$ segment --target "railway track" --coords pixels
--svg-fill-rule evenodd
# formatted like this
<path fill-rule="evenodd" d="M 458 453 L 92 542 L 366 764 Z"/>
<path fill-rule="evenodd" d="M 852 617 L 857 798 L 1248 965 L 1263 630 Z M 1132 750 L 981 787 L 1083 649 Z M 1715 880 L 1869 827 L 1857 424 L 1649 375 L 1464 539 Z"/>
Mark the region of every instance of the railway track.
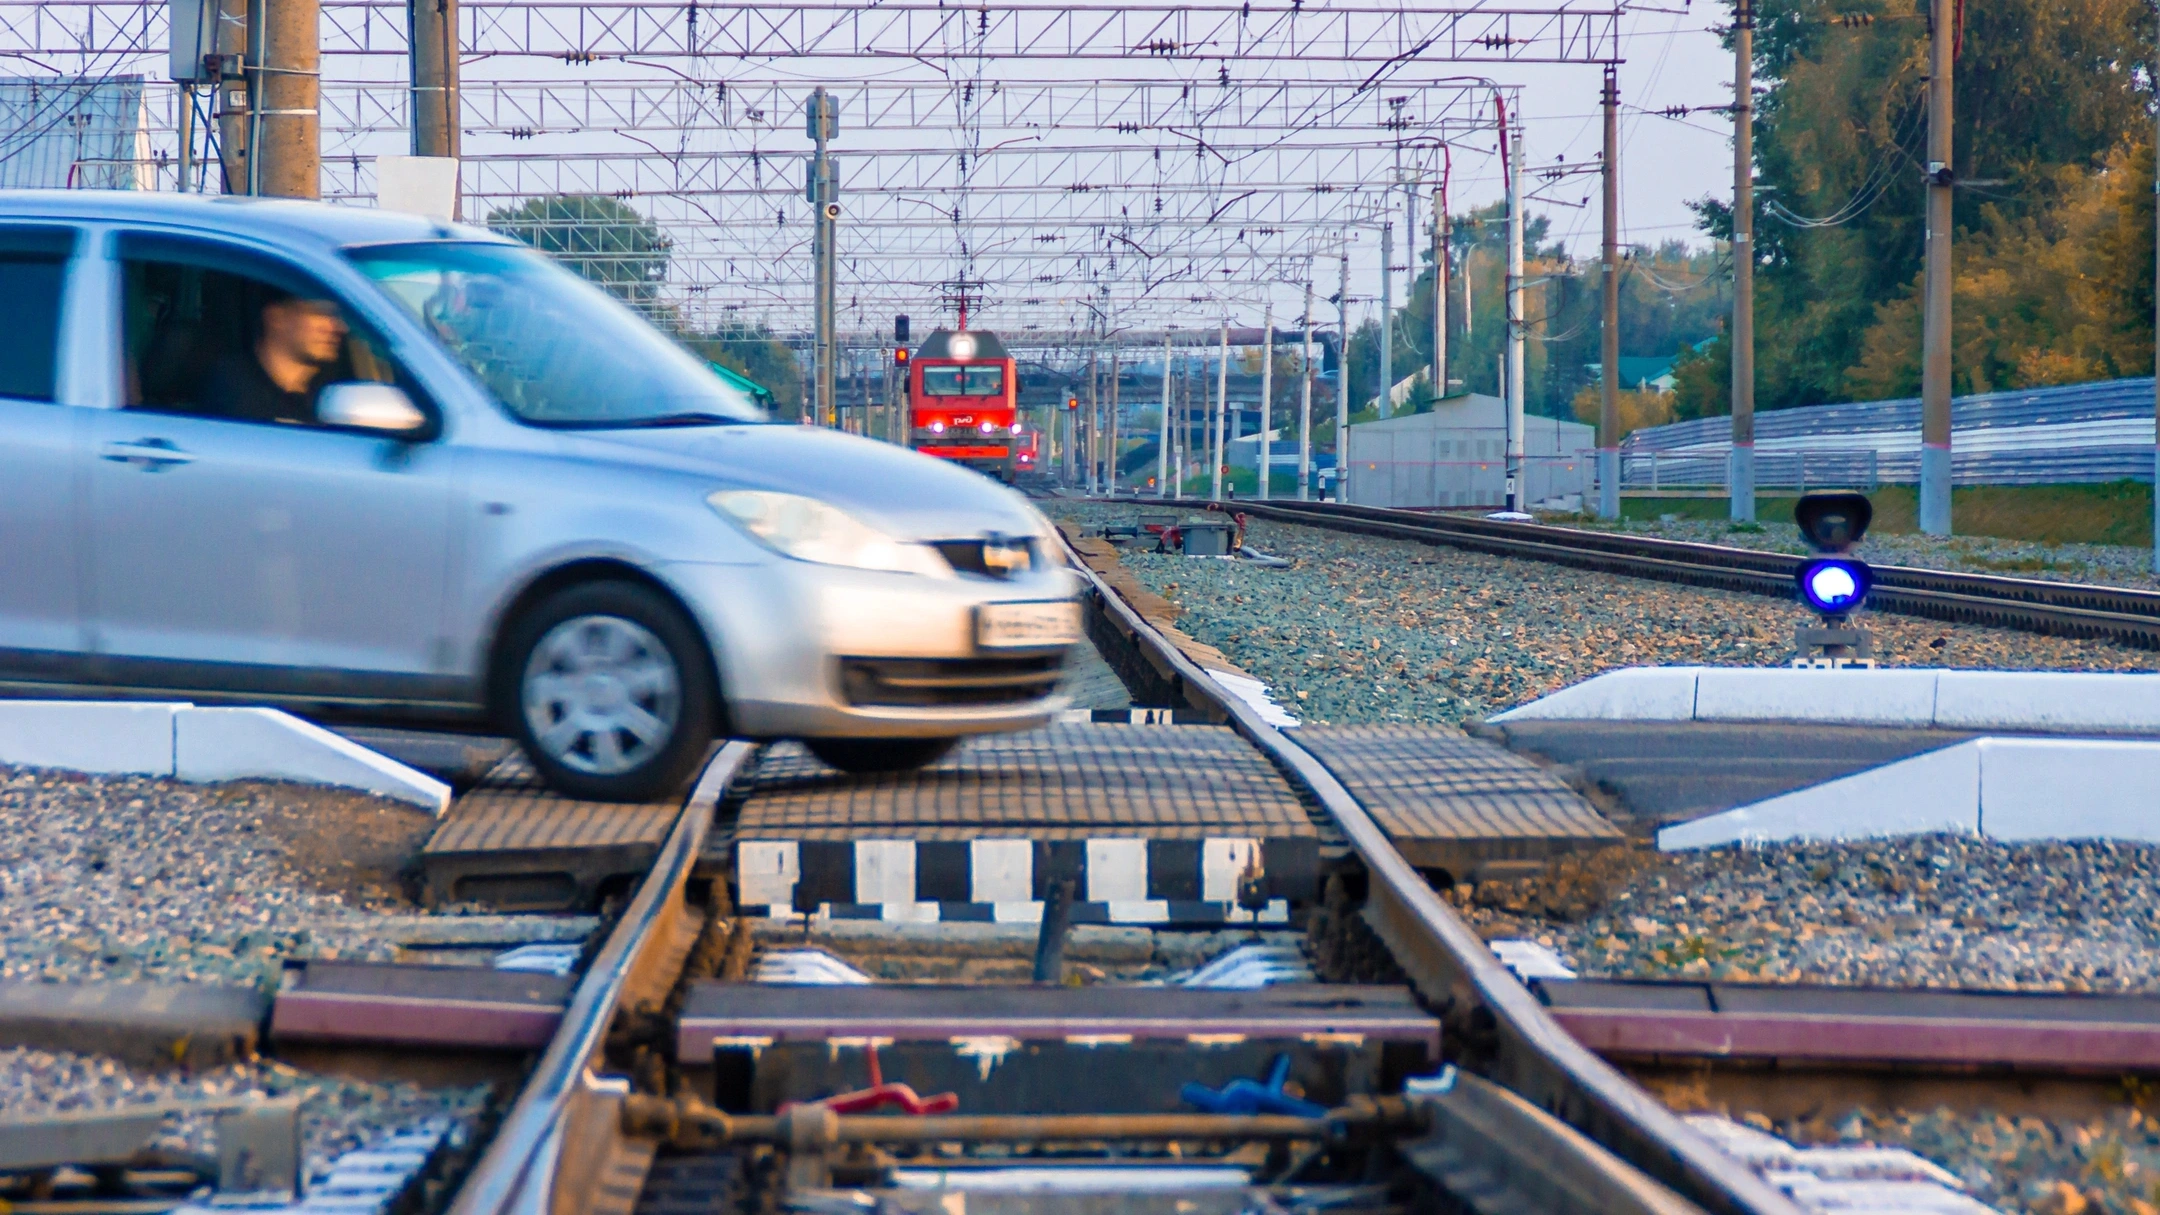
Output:
<path fill-rule="evenodd" d="M 1540 525 L 1343 504 L 1271 501 L 1227 503 L 1228 508 L 1256 518 L 1431 544 L 1689 585 L 1792 598 L 1799 557 L 1746 549 Z M 1872 566 L 1877 580 L 1868 600 L 1870 609 L 1952 622 L 1986 625 L 2059 636 L 2106 640 L 2147 649 L 2160 649 L 2160 592 L 1895 566 Z M 1140 506 L 1161 505 L 1143 500 L 1122 500 Z"/>

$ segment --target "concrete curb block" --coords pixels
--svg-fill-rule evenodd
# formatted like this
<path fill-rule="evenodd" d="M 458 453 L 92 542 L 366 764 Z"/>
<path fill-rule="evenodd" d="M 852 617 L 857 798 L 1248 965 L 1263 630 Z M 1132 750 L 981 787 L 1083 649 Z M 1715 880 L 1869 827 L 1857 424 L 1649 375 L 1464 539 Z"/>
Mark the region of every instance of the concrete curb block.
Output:
<path fill-rule="evenodd" d="M 350 788 L 418 805 L 440 816 L 449 806 L 448 785 L 340 736 L 278 710 L 258 708 L 207 708 L 185 703 L 0 700 L 0 763 L 75 771 L 97 775 L 144 775 L 205 783 L 243 779 L 274 779 Z"/>
<path fill-rule="evenodd" d="M 185 781 L 205 783 L 254 778 L 287 780 L 351 788 L 418 805 L 440 816 L 451 800 L 449 785 L 313 724 L 274 709 L 186 707 L 175 713 L 173 739 L 174 777 Z"/>
<path fill-rule="evenodd" d="M 2160 742 L 2109 740 L 1989 737 L 1972 740 L 1659 831 L 1658 846 L 1667 851 L 1724 845 L 1797 841 L 1848 841 L 1937 832 L 1971 834 L 2008 842 L 2095 839 L 2160 842 Z"/>
<path fill-rule="evenodd" d="M 2160 673 L 1948 670 L 1928 668 L 1830 671 L 1788 668 L 1634 667 L 1604 673 L 1488 719 L 1493 722 L 1532 720 L 1683 721 L 1796 721 L 1914 727 L 2160 733 Z"/>

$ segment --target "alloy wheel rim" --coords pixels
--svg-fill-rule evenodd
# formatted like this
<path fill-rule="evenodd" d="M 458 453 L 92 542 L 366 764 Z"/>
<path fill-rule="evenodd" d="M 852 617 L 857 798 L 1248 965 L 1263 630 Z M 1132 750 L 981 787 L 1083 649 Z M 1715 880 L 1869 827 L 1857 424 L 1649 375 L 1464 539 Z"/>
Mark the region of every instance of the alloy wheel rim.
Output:
<path fill-rule="evenodd" d="M 523 672 L 522 706 L 532 738 L 548 758 L 578 772 L 600 776 L 621 775 L 650 761 L 673 737 L 681 709 L 681 680 L 673 657 L 653 633 L 632 621 L 615 616 L 589 615 L 566 620 L 549 629 L 534 648 Z"/>

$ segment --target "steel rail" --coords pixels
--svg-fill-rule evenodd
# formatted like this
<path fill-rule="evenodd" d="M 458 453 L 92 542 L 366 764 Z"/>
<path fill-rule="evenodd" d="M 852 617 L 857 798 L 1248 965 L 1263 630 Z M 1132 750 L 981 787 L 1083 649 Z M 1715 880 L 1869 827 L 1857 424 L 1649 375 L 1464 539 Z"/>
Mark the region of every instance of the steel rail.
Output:
<path fill-rule="evenodd" d="M 1438 516 L 1403 510 L 1338 504 L 1237 501 L 1220 506 L 1255 517 L 1356 533 L 1446 545 L 1461 549 L 1672 582 L 1787 598 L 1795 597 L 1794 577 L 1803 557 L 1685 541 L 1600 533 L 1548 525 Z M 1875 564 L 1876 584 L 1867 601 L 1871 608 L 1896 614 L 2016 629 L 2050 635 L 2107 640 L 2146 649 L 2160 649 L 2160 593 L 2134 589 Z"/>
<path fill-rule="evenodd" d="M 1178 650 L 1088 567 L 1067 543 L 1070 562 L 1088 582 L 1088 594 L 1121 631 L 1143 648 L 1152 663 L 1175 674 L 1174 687 L 1185 700 L 1209 706 L 1317 800 L 1366 866 L 1371 881 L 1365 917 L 1423 997 L 1455 1027 L 1489 1021 L 1498 1039 L 1495 1080 L 1595 1143 L 1548 1134 L 1535 1152 L 1518 1155 L 1523 1145 L 1494 1142 L 1489 1160 L 1497 1167 L 1525 1161 L 1601 1188 L 1605 1210 L 1619 1215 L 1688 1209 L 1667 1190 L 1630 1184 L 1632 1172 L 1594 1148 L 1600 1147 L 1701 1207 L 1726 1215 L 1798 1215 L 1802 1208 L 1743 1164 L 1726 1155 L 1623 1074 L 1575 1040 L 1400 855 L 1357 800 L 1322 763 Z M 1516 1123 L 1515 1134 L 1535 1133 Z"/>
<path fill-rule="evenodd" d="M 707 763 L 651 869 L 576 988 L 556 1034 L 483 1155 L 461 1187 L 448 1215 L 502 1215 L 553 1211 L 557 1166 L 571 1146 L 570 1124 L 580 1092 L 587 1086 L 627 987 L 651 962 L 660 929 L 680 910 L 684 890 L 711 823 L 712 811 L 757 748 L 752 743 L 728 742 Z"/>

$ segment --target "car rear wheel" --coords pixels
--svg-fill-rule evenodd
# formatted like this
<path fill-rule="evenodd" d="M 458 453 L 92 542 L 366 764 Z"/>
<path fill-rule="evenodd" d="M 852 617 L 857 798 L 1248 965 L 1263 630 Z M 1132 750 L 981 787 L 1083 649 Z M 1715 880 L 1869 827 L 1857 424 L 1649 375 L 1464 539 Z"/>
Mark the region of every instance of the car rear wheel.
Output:
<path fill-rule="evenodd" d="M 806 747 L 824 763 L 846 772 L 862 774 L 906 771 L 922 767 L 938 760 L 955 748 L 960 740 L 956 738 L 905 739 L 843 739 L 821 738 L 803 740 Z"/>
<path fill-rule="evenodd" d="M 677 792 L 710 746 L 717 722 L 717 698 L 697 629 L 675 605 L 649 587 L 609 581 L 572 587 L 549 596 L 512 626 L 498 695 L 509 710 L 518 740 L 541 777 L 556 791 L 584 799 L 631 802 L 655 800 Z"/>

